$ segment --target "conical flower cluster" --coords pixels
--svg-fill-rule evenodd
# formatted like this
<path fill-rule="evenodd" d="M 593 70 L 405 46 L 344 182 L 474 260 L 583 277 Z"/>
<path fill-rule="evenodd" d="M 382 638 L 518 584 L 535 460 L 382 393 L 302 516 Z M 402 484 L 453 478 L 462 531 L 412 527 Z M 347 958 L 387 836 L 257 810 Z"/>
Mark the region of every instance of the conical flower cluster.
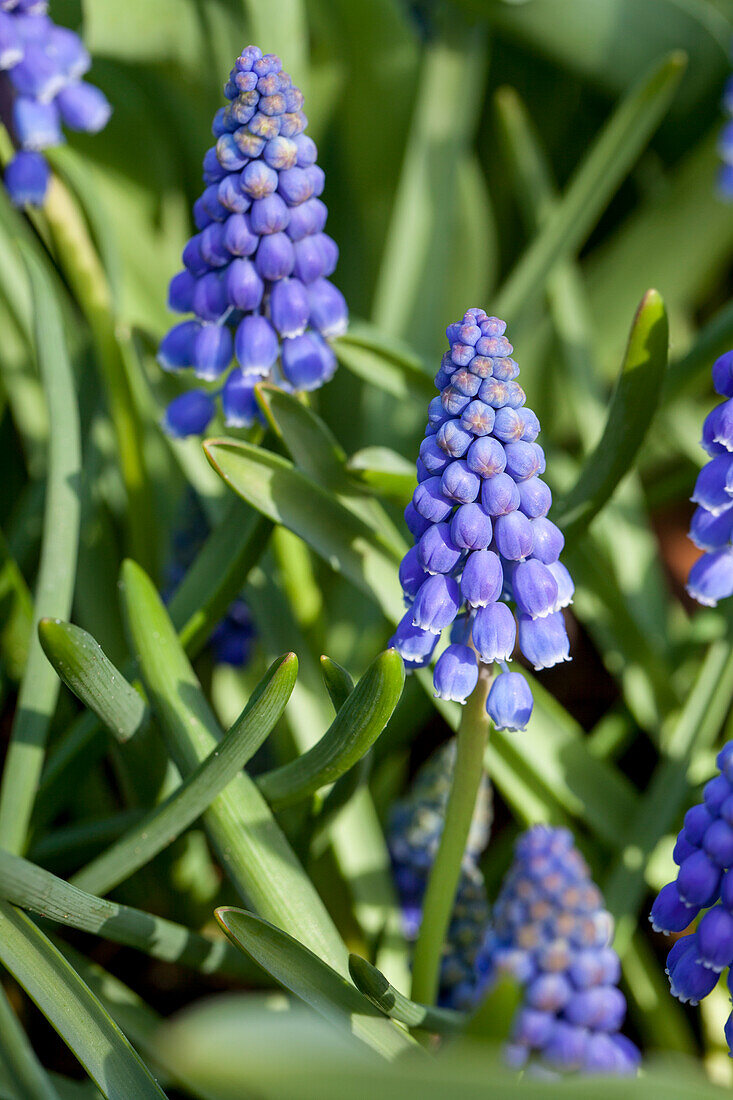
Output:
<path fill-rule="evenodd" d="M 79 37 L 71 30 L 54 24 L 47 13 L 48 0 L 0 0 L 0 69 L 11 106 L 11 117 L 4 119 L 18 150 L 5 169 L 5 184 L 11 199 L 15 205 L 41 205 L 45 199 L 50 177 L 49 167 L 41 151 L 64 142 L 62 125 L 74 130 L 96 133 L 105 126 L 112 112 L 101 90 L 81 80 L 91 66 L 90 57 Z"/>
<path fill-rule="evenodd" d="M 710 457 L 697 478 L 692 500 L 698 506 L 692 518 L 689 534 L 691 541 L 705 552 L 691 568 L 687 585 L 687 592 L 702 605 L 715 606 L 719 600 L 733 595 L 733 350 L 720 357 L 714 364 L 712 373 L 715 390 L 726 399 L 710 412 L 704 421 L 701 444 Z"/>
<path fill-rule="evenodd" d="M 634 1044 L 619 1032 L 627 1006 L 618 986 L 620 963 L 611 945 L 613 925 L 587 867 L 567 829 L 536 826 L 521 836 L 516 845 L 514 862 L 505 879 L 493 911 L 493 932 L 488 946 L 493 979 L 505 974 L 522 984 L 524 999 L 516 1017 L 507 1056 L 516 1068 L 540 1065 L 562 1072 L 621 1074 L 635 1072 L 640 1056 Z"/>
<path fill-rule="evenodd" d="M 710 993 L 719 981 L 721 972 L 733 964 L 733 741 L 729 741 L 717 756 L 718 774 L 705 785 L 703 801 L 688 810 L 672 856 L 679 869 L 675 880 L 662 888 L 653 905 L 650 918 L 654 929 L 668 934 L 683 932 L 703 912 L 695 931 L 676 940 L 668 955 L 667 970 L 672 994 L 684 1003 L 696 1004 Z M 724 1032 L 733 1057 L 733 1012 L 727 1022 Z M 730 990 L 732 973 L 729 969 L 728 982 Z"/>
<path fill-rule="evenodd" d="M 412 942 L 417 936 L 421 922 L 423 901 L 429 876 L 439 847 L 455 763 L 456 745 L 453 739 L 434 754 L 418 774 L 407 797 L 393 808 L 390 818 L 388 838 L 395 879 L 402 908 L 405 934 Z M 483 946 L 489 923 L 489 909 L 482 875 L 477 862 L 487 844 L 491 825 L 491 791 L 488 779 L 483 776 L 462 866 L 459 884 L 446 940 L 446 949 L 441 965 L 439 1001 L 442 1006 L 465 1010 L 475 1007 L 484 988 L 488 970 L 486 953 Z"/>
<path fill-rule="evenodd" d="M 314 143 L 304 132 L 307 124 L 302 97 L 276 56 L 249 45 L 237 60 L 224 90 L 228 105 L 217 112 L 212 128 L 216 143 L 204 156 L 204 192 L 193 206 L 197 232 L 183 249 L 184 270 L 171 279 L 168 304 L 173 311 L 195 315 L 172 328 L 162 341 L 158 356 L 162 368 L 172 371 L 191 369 L 196 377 L 215 386 L 188 390 L 169 404 L 164 427 L 176 437 L 202 433 L 214 416 L 219 396 L 227 426 L 250 426 L 258 415 L 254 385 L 267 377 L 283 388 L 296 391 L 314 390 L 332 377 L 337 363 L 328 340 L 345 332 L 349 313 L 343 296 L 329 280 L 337 264 L 338 248 L 324 230 L 328 210 L 320 198 L 325 180 Z"/>
<path fill-rule="evenodd" d="M 478 683 L 478 662 L 500 664 L 503 670 L 493 682 L 487 702 L 488 713 L 498 728 L 524 729 L 532 712 L 533 698 L 525 677 L 506 669 L 518 638 L 520 651 L 537 670 L 571 659 L 562 610 L 572 601 L 574 588 L 568 572 L 558 559 L 565 543 L 561 531 L 547 517 L 552 501 L 550 489 L 540 476 L 545 470 L 545 455 L 536 440 L 540 429 L 538 418 L 527 406 L 504 322 L 475 307 L 446 329 L 449 345 L 435 379 L 439 393 L 429 405 L 428 422 L 417 462 L 418 486 L 404 516 L 416 543 L 401 561 L 400 580 L 408 609 L 390 642 L 411 668 L 428 665 L 444 629 L 453 626 L 452 642 L 436 662 L 434 688 L 439 697 L 464 702 Z"/>

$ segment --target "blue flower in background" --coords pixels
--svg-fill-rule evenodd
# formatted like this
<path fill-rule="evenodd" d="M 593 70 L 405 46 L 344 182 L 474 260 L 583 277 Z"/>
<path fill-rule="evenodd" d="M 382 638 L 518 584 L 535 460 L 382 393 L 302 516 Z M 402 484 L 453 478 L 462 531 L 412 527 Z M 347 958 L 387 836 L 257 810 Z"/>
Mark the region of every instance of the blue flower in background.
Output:
<path fill-rule="evenodd" d="M 212 128 L 216 143 L 204 156 L 204 191 L 193 207 L 197 232 L 183 250 L 184 269 L 170 281 L 169 307 L 176 312 L 195 316 L 174 326 L 161 342 L 157 359 L 169 371 L 191 369 L 197 378 L 217 385 L 213 390 L 192 389 L 176 398 L 168 407 L 164 424 L 169 434 L 178 437 L 203 433 L 215 413 L 218 396 L 227 426 L 250 427 L 259 415 L 254 392 L 255 383 L 268 378 L 282 388 L 295 391 L 315 390 L 332 377 L 337 363 L 329 341 L 345 331 L 348 320 L 346 301 L 329 279 L 337 265 L 338 247 L 324 231 L 328 211 L 321 197 L 326 177 L 316 162 L 316 145 L 304 132 L 307 124 L 302 97 L 276 56 L 249 45 L 238 58 L 224 90 L 228 105 L 217 112 Z"/>
<path fill-rule="evenodd" d="M 50 177 L 49 167 L 41 151 L 64 141 L 62 126 L 74 130 L 96 133 L 106 125 L 112 111 L 104 94 L 96 87 L 82 80 L 91 65 L 90 57 L 79 37 L 71 30 L 54 24 L 47 13 L 48 5 L 44 0 L 0 0 L 0 67 L 8 104 L 8 114 L 3 119 L 18 150 L 6 168 L 5 184 L 14 205 L 41 205 L 45 199 Z"/>
<path fill-rule="evenodd" d="M 562 609 L 572 603 L 573 584 L 567 569 L 558 561 L 565 542 L 560 529 L 546 517 L 552 502 L 550 490 L 540 476 L 545 470 L 544 452 L 536 441 L 540 427 L 537 416 L 527 407 L 503 321 L 471 308 L 460 322 L 447 326 L 449 346 L 435 380 L 439 393 L 430 403 L 426 430 L 417 461 L 418 485 L 404 516 L 415 542 L 401 563 L 400 580 L 408 609 L 390 642 L 401 654 L 409 669 L 428 665 L 444 629 L 458 622 L 459 630 L 435 666 L 434 684 L 437 697 L 464 702 L 477 683 L 479 662 L 500 664 L 503 670 L 492 683 L 486 708 L 497 728 L 525 729 L 534 701 L 525 677 L 506 669 L 518 638 L 519 649 L 536 670 L 570 659 Z M 509 605 L 514 604 L 519 625 Z"/>
<path fill-rule="evenodd" d="M 719 137 L 718 148 L 722 163 L 718 175 L 718 183 L 719 191 L 722 197 L 729 200 L 733 200 L 733 75 L 731 75 L 726 82 L 722 99 L 722 107 L 728 117 L 728 121 L 724 125 Z"/>
<path fill-rule="evenodd" d="M 439 846 L 455 763 L 456 745 L 453 739 L 435 753 L 419 772 L 407 797 L 393 807 L 389 822 L 388 841 L 393 864 L 394 876 L 400 899 L 406 936 L 411 942 L 416 939 L 421 920 L 423 900 L 430 872 Z M 491 825 L 491 787 L 485 775 L 480 787 L 446 942 L 446 949 L 441 968 L 439 999 L 441 1006 L 470 1011 L 478 1004 L 485 987 L 488 971 L 488 959 L 484 944 L 489 926 L 489 909 L 482 875 L 477 862 L 487 844 Z"/>
<path fill-rule="evenodd" d="M 173 534 L 171 553 L 167 568 L 166 600 L 170 598 L 190 567 L 210 532 L 209 525 L 193 490 L 189 486 L 182 500 L 180 522 Z M 256 631 L 247 603 L 238 596 L 230 605 L 225 615 L 213 630 L 210 640 L 212 655 L 217 663 L 241 667 L 248 663 Z"/>
<path fill-rule="evenodd" d="M 636 1046 L 620 1033 L 627 1005 L 618 987 L 621 963 L 611 946 L 613 922 L 568 829 L 536 826 L 522 835 L 516 843 L 514 862 L 505 878 L 492 915 L 493 928 L 487 944 L 491 982 L 506 974 L 521 984 L 524 998 L 514 1022 L 506 1058 L 517 1068 L 542 1066 L 556 1071 L 609 1074 L 634 1073 L 641 1059 Z"/>
<path fill-rule="evenodd" d="M 712 373 L 715 390 L 726 399 L 709 413 L 703 425 L 701 445 L 711 458 L 700 472 L 691 500 L 698 505 L 691 521 L 689 537 L 698 548 L 705 551 L 691 569 L 687 585 L 688 594 L 705 606 L 715 606 L 719 600 L 733 595 L 733 351 L 722 355 L 714 364 Z"/>
<path fill-rule="evenodd" d="M 668 954 L 667 969 L 672 994 L 684 1003 L 696 1004 L 711 992 L 719 982 L 721 972 L 733 964 L 733 741 L 727 743 L 717 756 L 718 774 L 705 785 L 702 801 L 688 810 L 672 856 L 679 869 L 676 878 L 660 891 L 651 910 L 650 920 L 655 930 L 668 934 L 685 932 L 694 920 L 703 913 L 695 931 L 677 939 Z M 725 1025 L 725 1035 L 733 1058 L 733 1012 Z M 730 991 L 731 978 L 729 969 L 728 986 Z"/>

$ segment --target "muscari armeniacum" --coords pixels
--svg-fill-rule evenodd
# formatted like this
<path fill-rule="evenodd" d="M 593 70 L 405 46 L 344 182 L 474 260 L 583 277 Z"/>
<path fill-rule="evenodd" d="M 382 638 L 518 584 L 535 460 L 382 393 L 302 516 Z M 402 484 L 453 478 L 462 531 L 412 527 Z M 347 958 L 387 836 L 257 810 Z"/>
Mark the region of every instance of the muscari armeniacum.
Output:
<path fill-rule="evenodd" d="M 678 870 L 675 880 L 663 887 L 653 905 L 650 917 L 654 929 L 668 934 L 685 932 L 694 920 L 703 913 L 696 930 L 676 940 L 668 955 L 666 968 L 672 994 L 684 1003 L 697 1004 L 715 988 L 722 972 L 733 964 L 733 741 L 727 743 L 717 756 L 718 773 L 704 787 L 703 800 L 687 811 L 673 854 Z M 725 1036 L 733 1058 L 733 1012 L 725 1025 Z M 729 968 L 728 989 L 733 984 Z"/>
<path fill-rule="evenodd" d="M 514 861 L 505 878 L 493 910 L 492 931 L 486 945 L 490 965 L 489 984 L 505 975 L 521 984 L 523 999 L 513 1024 L 510 1042 L 506 1052 L 509 1063 L 518 1068 L 547 1069 L 551 1071 L 611 1074 L 634 1073 L 641 1059 L 635 1045 L 619 1032 L 626 1012 L 626 1001 L 617 986 L 621 966 L 612 945 L 613 922 L 568 829 L 537 826 L 524 833 L 516 843 Z"/>
<path fill-rule="evenodd" d="M 328 341 L 344 332 L 349 318 L 345 299 L 329 280 L 338 260 L 338 247 L 324 231 L 328 211 L 323 201 L 324 173 L 316 163 L 317 147 L 307 135 L 302 96 L 276 56 L 249 45 L 236 61 L 224 90 L 228 105 L 216 112 L 212 128 L 216 142 L 205 154 L 203 165 L 205 189 L 193 207 L 197 231 L 183 250 L 184 269 L 170 282 L 169 305 L 173 311 L 194 316 L 172 327 L 161 343 L 157 357 L 162 367 L 170 371 L 190 370 L 211 387 L 191 389 L 171 401 L 163 425 L 173 437 L 202 433 L 214 416 L 218 396 L 227 426 L 250 427 L 259 415 L 253 387 L 266 378 L 293 392 L 316 389 L 333 376 L 337 361 Z"/>
<path fill-rule="evenodd" d="M 691 500 L 698 506 L 691 521 L 689 537 L 698 548 L 705 551 L 691 569 L 687 585 L 687 592 L 702 605 L 715 606 L 719 600 L 733 595 L 733 350 L 718 358 L 713 367 L 712 375 L 715 390 L 726 399 L 713 409 L 704 420 L 701 444 L 710 458 L 699 474 Z"/>
<path fill-rule="evenodd" d="M 733 200 L 733 74 L 727 80 L 724 89 L 721 104 L 723 110 L 728 118 L 721 131 L 718 143 L 718 149 L 722 162 L 718 174 L 718 189 L 721 196 L 728 200 Z"/>
<path fill-rule="evenodd" d="M 17 205 L 41 205 L 45 199 L 51 173 L 41 150 L 64 143 L 63 125 L 73 130 L 96 133 L 106 125 L 111 113 L 110 105 L 101 90 L 81 79 L 91 66 L 90 57 L 78 35 L 69 29 L 55 24 L 49 16 L 47 0 L 0 0 L 0 77 L 4 91 L 1 97 L 3 119 L 18 150 L 5 170 L 5 184 L 11 200 Z"/>
<path fill-rule="evenodd" d="M 389 819 L 388 838 L 395 882 L 400 897 L 405 935 L 411 943 L 416 939 L 422 916 L 423 899 L 442 833 L 456 755 L 456 742 L 452 740 L 434 754 L 420 770 L 407 796 L 393 807 Z M 483 878 L 478 861 L 488 842 L 491 823 L 491 791 L 488 778 L 484 775 L 480 786 L 445 944 L 440 973 L 439 1005 L 465 1011 L 475 1008 L 480 1001 L 488 976 L 488 958 L 484 944 L 489 926 L 489 910 Z"/>
<path fill-rule="evenodd" d="M 446 329 L 449 345 L 435 380 L 439 393 L 429 405 L 428 422 L 417 462 L 418 485 L 404 516 L 415 542 L 402 561 L 399 575 L 408 609 L 391 640 L 409 669 L 428 665 L 444 630 L 452 625 L 451 644 L 439 657 L 434 672 L 435 695 L 463 703 L 476 685 L 479 662 L 502 666 L 488 693 L 487 710 L 497 728 L 525 729 L 534 703 L 526 678 L 506 668 L 516 645 L 536 670 L 570 659 L 562 609 L 572 602 L 573 582 L 559 559 L 565 541 L 560 530 L 548 517 L 552 493 L 540 476 L 545 470 L 544 452 L 536 441 L 540 425 L 516 379 L 519 373 L 502 321 L 475 307 Z"/>

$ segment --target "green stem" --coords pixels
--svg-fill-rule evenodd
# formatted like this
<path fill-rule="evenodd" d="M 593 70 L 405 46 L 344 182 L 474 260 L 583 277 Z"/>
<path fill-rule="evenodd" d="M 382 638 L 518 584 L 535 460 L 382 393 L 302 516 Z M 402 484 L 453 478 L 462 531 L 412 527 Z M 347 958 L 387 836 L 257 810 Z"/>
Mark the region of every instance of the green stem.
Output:
<path fill-rule="evenodd" d="M 454 902 L 483 768 L 483 759 L 488 736 L 489 722 L 485 707 L 490 680 L 489 670 L 482 665 L 478 684 L 465 706 L 457 736 L 457 753 L 453 779 L 445 816 L 445 822 L 436 858 L 429 879 L 424 901 L 422 920 L 414 954 L 411 999 L 427 1005 L 433 1005 L 437 998 L 442 951 Z"/>

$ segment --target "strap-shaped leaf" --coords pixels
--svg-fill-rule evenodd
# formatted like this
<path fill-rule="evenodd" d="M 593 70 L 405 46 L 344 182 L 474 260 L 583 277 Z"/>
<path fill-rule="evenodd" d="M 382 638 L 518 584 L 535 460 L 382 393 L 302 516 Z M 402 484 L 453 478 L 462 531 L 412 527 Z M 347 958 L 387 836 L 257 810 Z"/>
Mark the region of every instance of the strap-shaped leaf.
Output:
<path fill-rule="evenodd" d="M 98 642 L 89 633 L 74 625 L 57 619 L 44 618 L 38 624 L 39 638 L 44 651 L 59 677 L 86 707 L 92 711 L 120 742 L 128 740 L 144 725 L 148 717 L 148 710 L 143 698 L 109 659 Z"/>
<path fill-rule="evenodd" d="M 384 729 L 401 697 L 405 678 L 403 660 L 395 650 L 387 650 L 375 659 L 339 711 L 334 721 L 320 740 L 306 753 L 256 780 L 262 793 L 273 808 L 279 809 L 309 796 L 346 773 L 361 759 Z"/>
<path fill-rule="evenodd" d="M 133 1097 L 137 1100 L 165 1100 L 165 1094 L 100 1002 L 60 953 L 28 917 L 3 901 L 0 905 L 0 961 L 17 980 L 74 1054 L 108 1100 L 120 1100 Z"/>
<path fill-rule="evenodd" d="M 33 601 L 19 567 L 10 553 L 4 535 L 0 531 L 0 624 L 0 650 L 4 668 L 13 679 L 18 680 L 22 677 L 27 658 L 33 619 Z"/>
<path fill-rule="evenodd" d="M 224 868 L 237 890 L 263 914 L 298 934 L 324 958 L 346 970 L 346 950 L 322 902 L 252 779 L 240 771 L 209 807 L 204 816 L 205 825 Z M 150 703 L 159 720 L 171 756 L 185 778 L 219 745 L 222 733 L 178 638 L 167 612 L 152 582 L 134 562 L 123 563 L 121 585 L 124 611 L 132 648 L 139 660 Z"/>
<path fill-rule="evenodd" d="M 296 682 L 298 664 L 296 654 L 288 654 L 274 663 L 253 693 L 242 713 L 216 747 L 166 800 L 146 814 L 129 832 L 74 876 L 71 880 L 77 887 L 102 896 L 147 863 L 165 847 L 171 843 L 203 813 L 260 747 L 282 714 Z"/>
<path fill-rule="evenodd" d="M 329 1021 L 349 1030 L 372 1045 L 388 1058 L 392 1059 L 412 1045 L 407 1035 L 389 1022 L 348 980 L 325 963 L 301 943 L 277 927 L 244 910 L 222 906 L 216 912 L 217 919 L 229 938 L 280 984 L 304 1000 Z"/>
<path fill-rule="evenodd" d="M 348 334 L 335 341 L 333 346 L 340 364 L 369 384 L 375 386 L 400 399 L 426 405 L 435 394 L 432 374 L 407 346 L 395 339 L 385 336 L 377 329 L 362 323 L 351 322 Z"/>
<path fill-rule="evenodd" d="M 342 572 L 361 589 L 376 596 L 385 613 L 389 614 L 403 603 L 397 577 L 398 553 L 378 534 L 334 497 L 297 470 L 285 459 L 248 444 L 224 440 L 208 440 L 204 445 L 209 461 L 231 488 L 272 522 L 281 523 L 303 539 L 335 569 Z"/>
<path fill-rule="evenodd" d="M 8 1069 L 12 1084 L 18 1088 L 18 1095 L 24 1100 L 59 1100 L 59 1094 L 49 1076 L 38 1059 L 20 1022 L 11 1007 L 4 989 L 0 985 L 0 1069 Z"/>
<path fill-rule="evenodd" d="M 241 960 L 225 941 L 204 936 L 179 924 L 138 909 L 97 897 L 79 889 L 25 859 L 0 850 L 0 898 L 61 924 L 95 934 L 140 950 L 155 958 L 178 963 L 206 973 L 222 972 L 249 979 L 253 977 L 251 970 L 242 968 Z"/>
<path fill-rule="evenodd" d="M 366 960 L 357 955 L 351 954 L 349 958 L 349 971 L 356 987 L 378 1008 L 387 1015 L 408 1027 L 449 1034 L 462 1030 L 466 1025 L 467 1017 L 464 1013 L 434 1007 L 414 1002 L 394 988 L 380 971 Z"/>
<path fill-rule="evenodd" d="M 19 243 L 30 277 L 33 298 L 36 351 L 48 407 L 50 430 L 47 482 L 41 555 L 35 598 L 35 616 L 69 617 L 76 573 L 80 514 L 81 444 L 75 385 L 66 345 L 59 308 L 42 264 L 26 246 Z M 43 763 L 47 735 L 61 684 L 47 661 L 34 630 L 19 695 L 0 791 L 0 843 L 9 850 L 21 851 L 24 846 L 33 803 Z"/>
<path fill-rule="evenodd" d="M 642 300 L 632 326 L 624 361 L 611 402 L 604 432 L 596 448 L 585 462 L 576 484 L 559 506 L 555 518 L 569 541 L 578 537 L 604 505 L 626 472 L 631 469 L 659 403 L 668 352 L 668 327 L 666 311 L 661 297 L 657 291 L 649 289 Z"/>
<path fill-rule="evenodd" d="M 404 504 L 409 500 L 415 488 L 416 478 L 415 466 L 401 455 L 387 447 L 374 446 L 365 448 L 351 455 L 347 463 L 348 471 L 377 493 L 394 498 Z"/>
<path fill-rule="evenodd" d="M 550 269 L 557 261 L 570 255 L 583 243 L 598 218 L 666 113 L 686 66 L 686 55 L 676 50 L 652 68 L 620 103 L 573 176 L 562 198 L 503 286 L 493 307 L 498 314 L 511 322 L 521 314 L 523 308 L 541 292 Z"/>
<path fill-rule="evenodd" d="M 337 713 L 343 705 L 354 688 L 354 683 L 350 674 L 345 668 L 328 656 L 322 655 L 320 659 L 322 676 L 334 709 Z"/>

